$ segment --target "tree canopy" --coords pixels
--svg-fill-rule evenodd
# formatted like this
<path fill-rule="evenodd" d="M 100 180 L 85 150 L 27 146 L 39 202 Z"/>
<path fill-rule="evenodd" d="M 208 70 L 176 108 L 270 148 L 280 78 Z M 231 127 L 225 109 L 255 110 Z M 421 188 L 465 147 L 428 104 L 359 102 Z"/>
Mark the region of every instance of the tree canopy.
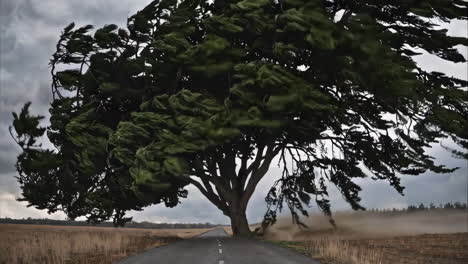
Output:
<path fill-rule="evenodd" d="M 260 180 L 265 176 L 274 158 L 278 159 L 284 172 L 265 198 L 268 205 L 264 224 L 274 223 L 278 211 L 286 204 L 296 221 L 300 220 L 298 212 L 307 215 L 306 205 L 314 201 L 325 213 L 330 214 L 327 186 L 333 183 L 353 209 L 361 209 L 359 194 L 361 188 L 352 179 L 369 177 L 375 180 L 385 180 L 403 195 L 400 175 L 417 175 L 429 170 L 440 173 L 454 171 L 435 162 L 424 150 L 439 139 L 449 137 L 461 147 L 452 153 L 466 158 L 468 145 L 468 101 L 467 82 L 438 72 L 429 72 L 417 65 L 414 58 L 424 52 L 455 63 L 465 63 L 466 59 L 456 50 L 459 45 L 467 46 L 467 38 L 450 36 L 437 24 L 455 19 L 467 20 L 467 2 L 460 0 L 395 0 L 391 1 L 293 0 L 215 0 L 156 0 L 129 18 L 126 29 L 110 24 L 94 31 L 91 25 L 76 28 L 73 23 L 64 29 L 51 60 L 53 102 L 50 108 L 50 125 L 40 127 L 41 116 L 29 115 L 28 104 L 13 119 L 16 140 L 24 150 L 16 162 L 24 200 L 32 206 L 52 212 L 62 210 L 71 218 L 86 216 L 90 221 L 97 222 L 113 218 L 115 224 L 121 225 L 130 220 L 124 212 L 160 203 L 173 208 L 187 195 L 186 185 L 193 184 L 232 221 L 235 235 L 249 233 L 245 212 L 248 202 Z M 45 133 L 56 149 L 43 149 L 36 142 Z"/>

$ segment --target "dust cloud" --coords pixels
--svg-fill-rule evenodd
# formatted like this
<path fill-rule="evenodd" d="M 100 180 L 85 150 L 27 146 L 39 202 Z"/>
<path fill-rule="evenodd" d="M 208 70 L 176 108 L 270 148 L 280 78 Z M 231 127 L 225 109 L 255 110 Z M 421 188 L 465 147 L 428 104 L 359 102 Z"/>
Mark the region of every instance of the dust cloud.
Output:
<path fill-rule="evenodd" d="M 332 216 L 338 226 L 335 231 L 329 222 L 327 217 L 319 214 L 315 214 L 302 220 L 309 228 L 303 228 L 291 223 L 291 218 L 282 218 L 278 220 L 276 224 L 266 230 L 264 234 L 267 239 L 291 241 L 320 239 L 326 236 L 338 236 L 342 238 L 356 239 L 369 238 L 384 238 L 400 236 L 409 236 L 425 234 L 457 233 L 464 232 L 468 232 L 468 222 L 467 213 L 463 210 L 455 210 L 442 209 L 438 210 L 433 210 L 409 212 L 342 212 L 336 213 Z"/>

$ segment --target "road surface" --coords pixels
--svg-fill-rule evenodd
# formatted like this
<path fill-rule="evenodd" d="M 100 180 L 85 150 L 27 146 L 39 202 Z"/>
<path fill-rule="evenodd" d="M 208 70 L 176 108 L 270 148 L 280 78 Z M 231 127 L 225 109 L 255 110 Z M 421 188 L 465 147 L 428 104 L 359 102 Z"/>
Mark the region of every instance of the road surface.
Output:
<path fill-rule="evenodd" d="M 119 264 L 319 264 L 319 262 L 312 260 L 289 249 L 264 242 L 255 240 L 232 238 L 228 236 L 222 228 L 217 228 L 194 238 L 178 241 L 161 247 L 155 248 L 140 254 L 123 259 Z"/>

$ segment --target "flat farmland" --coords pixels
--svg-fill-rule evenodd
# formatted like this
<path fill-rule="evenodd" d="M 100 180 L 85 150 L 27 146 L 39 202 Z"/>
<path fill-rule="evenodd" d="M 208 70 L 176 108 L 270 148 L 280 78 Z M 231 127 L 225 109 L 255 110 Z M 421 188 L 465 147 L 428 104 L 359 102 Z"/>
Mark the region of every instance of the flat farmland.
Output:
<path fill-rule="evenodd" d="M 288 242 L 281 242 L 285 246 L 293 248 L 315 259 L 319 260 L 324 264 L 396 264 L 464 264 L 468 263 L 468 233 L 459 233 L 455 234 L 439 234 L 397 237 L 392 238 L 372 239 L 356 239 L 352 240 L 338 237 L 326 237 L 319 239 L 306 241 Z"/>
<path fill-rule="evenodd" d="M 359 213 L 338 213 L 334 217 L 338 225 L 337 229 L 332 229 L 324 216 L 314 215 L 307 219 L 308 229 L 300 228 L 291 224 L 285 219 L 281 219 L 279 223 L 266 232 L 265 237 L 269 240 L 294 249 L 325 264 L 463 264 L 468 263 L 468 225 L 466 213 L 462 211 L 448 210 L 436 210 L 410 213 L 394 214 L 371 213 L 367 212 Z"/>
<path fill-rule="evenodd" d="M 126 228 L 88 227 L 60 226 L 34 225 L 6 224 L 0 224 L 0 264 L 24 264 L 35 263 L 66 264 L 97 263 L 101 264 L 114 262 L 129 255 L 135 254 L 151 248 L 161 246 L 179 239 L 188 238 L 198 235 L 210 229 L 148 229 Z"/>

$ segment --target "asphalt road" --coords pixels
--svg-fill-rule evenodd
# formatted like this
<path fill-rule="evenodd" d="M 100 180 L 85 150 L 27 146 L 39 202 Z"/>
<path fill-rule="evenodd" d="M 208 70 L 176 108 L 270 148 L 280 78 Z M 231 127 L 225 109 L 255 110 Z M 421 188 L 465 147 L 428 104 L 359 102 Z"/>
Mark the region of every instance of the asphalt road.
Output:
<path fill-rule="evenodd" d="M 225 232 L 223 228 L 217 228 L 194 238 L 178 241 L 161 247 L 155 248 L 140 254 L 126 258 L 119 262 L 121 264 L 319 264 L 319 262 L 312 260 L 289 249 L 278 246 L 265 242 L 255 240 L 231 238 Z"/>

